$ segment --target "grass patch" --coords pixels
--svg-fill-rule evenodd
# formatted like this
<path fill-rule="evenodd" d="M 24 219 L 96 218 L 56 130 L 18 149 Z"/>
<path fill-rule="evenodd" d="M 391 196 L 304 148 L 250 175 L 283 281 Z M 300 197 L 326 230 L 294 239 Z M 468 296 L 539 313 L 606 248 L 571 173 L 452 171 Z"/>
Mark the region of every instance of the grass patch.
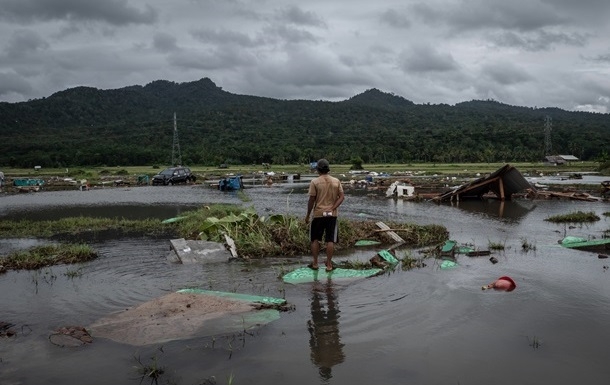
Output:
<path fill-rule="evenodd" d="M 364 270 L 369 269 L 373 267 L 369 261 L 352 261 L 347 260 L 336 263 L 338 264 L 333 263 L 333 267 L 338 267 L 346 269 L 359 270 Z"/>
<path fill-rule="evenodd" d="M 2 262 L 5 268 L 15 270 L 23 269 L 30 270 L 38 269 L 44 267 L 61 264 L 72 264 L 84 262 L 92 260 L 98 257 L 97 253 L 88 245 L 78 244 L 63 244 L 59 245 L 47 245 L 34 247 L 25 251 L 20 251 L 14 252 L 5 257 Z"/>
<path fill-rule="evenodd" d="M 505 250 L 505 244 L 503 243 L 489 241 L 488 246 L 489 250 L 494 250 L 498 251 L 501 250 Z"/>
<path fill-rule="evenodd" d="M 607 216 L 610 216 L 610 212 L 605 212 L 601 215 Z"/>
<path fill-rule="evenodd" d="M 137 363 L 135 367 L 136 371 L 140 376 L 140 384 L 146 379 L 150 379 L 150 384 L 158 384 L 159 379 L 165 372 L 165 368 L 159 365 L 157 361 L 157 357 L 155 356 L 151 358 L 151 362 L 147 364 L 141 361 L 140 357 L 134 357 Z"/>
<path fill-rule="evenodd" d="M 0 221 L 0 237 L 11 238 L 29 237 L 33 236 L 47 238 L 53 236 L 65 234 L 70 235 L 74 235 L 82 233 L 109 230 L 120 230 L 126 233 L 141 233 L 149 235 L 161 234 L 167 231 L 169 226 L 156 219 L 134 220 L 128 220 L 120 218 L 98 218 L 78 217 L 60 218 L 56 221 L 6 220 Z"/>
<path fill-rule="evenodd" d="M 423 258 L 415 258 L 408 254 L 405 254 L 404 258 L 401 259 L 401 265 L 403 270 L 410 270 L 416 268 L 421 268 L 426 266 L 425 262 L 424 262 Z"/>
<path fill-rule="evenodd" d="M 541 341 L 538 337 L 534 336 L 534 337 L 530 339 L 528 336 L 529 346 L 530 346 L 535 349 L 537 349 L 541 347 L 542 346 L 542 342 Z"/>
<path fill-rule="evenodd" d="M 536 250 L 536 246 L 528 241 L 528 240 L 524 238 L 520 241 L 522 241 L 522 250 L 525 252 Z"/>
<path fill-rule="evenodd" d="M 68 269 L 64 274 L 66 277 L 71 278 L 75 278 L 83 276 L 81 275 L 83 274 L 81 269 L 80 268 L 75 270 L 73 269 Z"/>
<path fill-rule="evenodd" d="M 575 223 L 592 222 L 599 221 L 600 217 L 593 212 L 586 212 L 578 211 L 572 213 L 552 216 L 545 219 L 547 221 L 557 223 Z"/>

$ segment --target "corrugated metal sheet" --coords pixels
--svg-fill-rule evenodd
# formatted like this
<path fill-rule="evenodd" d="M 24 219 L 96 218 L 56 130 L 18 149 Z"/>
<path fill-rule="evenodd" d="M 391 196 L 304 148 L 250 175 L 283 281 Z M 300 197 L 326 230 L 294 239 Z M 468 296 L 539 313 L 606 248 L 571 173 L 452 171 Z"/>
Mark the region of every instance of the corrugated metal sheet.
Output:
<path fill-rule="evenodd" d="M 564 164 L 567 162 L 562 157 L 558 156 L 546 156 L 545 159 L 546 162 L 553 164 Z"/>
<path fill-rule="evenodd" d="M 441 201 L 457 199 L 455 200 L 472 199 L 474 198 L 479 199 L 485 194 L 492 192 L 501 200 L 510 200 L 512 195 L 527 189 L 531 189 L 535 191 L 535 189 L 522 175 L 515 167 L 508 164 L 486 177 L 480 178 L 459 187 L 451 191 L 439 195 L 436 199 Z"/>

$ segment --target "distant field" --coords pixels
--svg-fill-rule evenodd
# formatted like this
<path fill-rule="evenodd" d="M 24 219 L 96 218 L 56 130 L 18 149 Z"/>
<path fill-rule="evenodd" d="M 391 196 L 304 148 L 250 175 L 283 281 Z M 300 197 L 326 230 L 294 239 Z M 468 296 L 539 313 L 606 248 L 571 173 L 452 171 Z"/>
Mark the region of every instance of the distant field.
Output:
<path fill-rule="evenodd" d="M 161 171 L 164 167 L 154 168 L 150 166 L 131 166 L 127 167 L 97 167 L 42 169 L 38 170 L 30 169 L 22 169 L 0 168 L 4 172 L 6 177 L 66 177 L 88 179 L 92 180 L 115 176 L 132 177 L 145 174 L 151 176 Z M 490 173 L 502 167 L 506 163 L 460 163 L 444 164 L 422 163 L 411 163 L 407 164 L 363 164 L 365 170 L 392 174 L 396 172 L 419 172 L 428 175 L 459 175 L 464 176 Z M 239 166 L 230 166 L 226 168 L 195 166 L 190 167 L 193 172 L 199 176 L 212 178 L 230 173 L 235 174 L 250 174 L 255 172 L 296 173 L 306 174 L 311 172 L 308 165 L 272 165 L 268 168 L 258 165 L 241 165 Z M 574 162 L 570 164 L 559 166 L 550 166 L 540 163 L 510 163 L 523 173 L 542 173 L 546 174 L 595 172 L 600 165 L 596 162 Z M 331 174 L 345 174 L 349 173 L 351 165 L 347 164 L 331 164 Z"/>

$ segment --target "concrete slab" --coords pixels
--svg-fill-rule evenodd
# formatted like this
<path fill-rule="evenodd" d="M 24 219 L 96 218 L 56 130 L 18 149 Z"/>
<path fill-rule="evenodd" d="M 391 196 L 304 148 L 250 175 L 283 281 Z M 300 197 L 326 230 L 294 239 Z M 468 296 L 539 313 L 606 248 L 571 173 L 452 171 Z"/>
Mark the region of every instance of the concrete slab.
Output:
<path fill-rule="evenodd" d="M 185 264 L 212 262 L 225 262 L 232 258 L 232 254 L 223 243 L 207 241 L 187 240 L 181 238 L 170 240 L 172 250 L 178 258 L 178 262 Z"/>

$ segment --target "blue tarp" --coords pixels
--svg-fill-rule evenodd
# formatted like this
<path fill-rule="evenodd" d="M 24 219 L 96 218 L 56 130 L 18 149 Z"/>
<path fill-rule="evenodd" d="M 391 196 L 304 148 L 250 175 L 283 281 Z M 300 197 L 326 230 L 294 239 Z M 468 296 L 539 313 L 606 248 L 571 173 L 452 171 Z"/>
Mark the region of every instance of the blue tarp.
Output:
<path fill-rule="evenodd" d="M 239 190 L 243 188 L 243 184 L 242 181 L 241 176 L 236 176 L 234 177 L 221 179 L 218 186 L 219 190 L 224 191 L 230 191 Z"/>

